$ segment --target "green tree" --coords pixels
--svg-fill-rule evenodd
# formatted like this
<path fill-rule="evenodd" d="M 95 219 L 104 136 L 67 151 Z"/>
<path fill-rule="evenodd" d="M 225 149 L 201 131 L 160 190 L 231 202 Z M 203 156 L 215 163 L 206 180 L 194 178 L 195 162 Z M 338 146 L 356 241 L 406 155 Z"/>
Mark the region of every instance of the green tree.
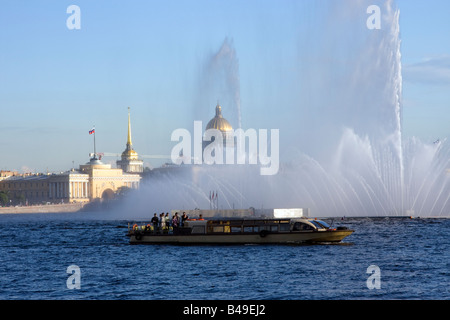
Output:
<path fill-rule="evenodd" d="M 9 198 L 7 192 L 1 191 L 0 192 L 0 205 L 2 206 L 6 206 L 8 203 L 9 202 Z"/>

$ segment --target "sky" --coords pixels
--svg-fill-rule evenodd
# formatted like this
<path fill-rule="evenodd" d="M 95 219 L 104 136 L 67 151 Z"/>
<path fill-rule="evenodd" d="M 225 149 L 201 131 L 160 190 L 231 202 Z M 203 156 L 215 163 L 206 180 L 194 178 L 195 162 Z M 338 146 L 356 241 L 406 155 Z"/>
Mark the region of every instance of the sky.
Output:
<path fill-rule="evenodd" d="M 119 154 L 125 149 L 127 130 L 127 107 L 131 108 L 133 147 L 142 156 L 169 155 L 174 143 L 170 141 L 171 133 L 178 128 L 192 129 L 194 120 L 202 120 L 204 125 L 214 116 L 215 105 L 220 101 L 224 115 L 236 128 L 239 108 L 243 128 L 278 128 L 282 137 L 308 136 L 308 131 L 292 130 L 308 122 L 312 113 L 295 112 L 297 103 L 303 102 L 307 77 L 303 74 L 307 53 L 311 56 L 318 47 L 317 42 L 331 42 L 337 52 L 328 52 L 325 58 L 341 59 L 357 57 L 357 46 L 351 43 L 362 43 L 364 39 L 353 40 L 353 35 L 347 31 L 335 39 L 326 32 L 346 24 L 347 19 L 357 19 L 364 29 L 368 14 L 364 9 L 375 2 L 382 7 L 384 1 L 286 0 L 231 0 L 109 1 L 45 0 L 38 1 L 2 0 L 0 11 L 0 170 L 16 170 L 22 172 L 61 172 L 89 161 L 89 153 L 93 152 L 93 137 L 88 133 L 95 124 L 97 152 Z M 446 0 L 396 0 L 394 6 L 400 10 L 400 22 L 403 88 L 402 105 L 402 131 L 404 137 L 417 137 L 428 143 L 450 136 L 450 19 L 450 2 Z M 71 4 L 80 7 L 80 29 L 69 29 L 66 23 L 73 13 L 66 10 Z M 167 161 L 143 157 L 145 166 L 156 167 Z M 313 64 L 307 70 L 338 68 L 339 64 Z M 330 91 L 328 86 L 309 94 L 316 95 Z M 118 157 L 104 157 L 105 162 L 115 163 Z M 346 18 L 346 11 L 351 11 L 352 16 Z"/>

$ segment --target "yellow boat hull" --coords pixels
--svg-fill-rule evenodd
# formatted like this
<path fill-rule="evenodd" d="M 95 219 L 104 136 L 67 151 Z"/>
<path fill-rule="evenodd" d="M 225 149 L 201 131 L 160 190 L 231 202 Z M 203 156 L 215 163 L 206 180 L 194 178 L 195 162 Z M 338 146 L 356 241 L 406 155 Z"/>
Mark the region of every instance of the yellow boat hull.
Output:
<path fill-rule="evenodd" d="M 294 244 L 317 243 L 340 242 L 355 231 L 346 229 L 347 230 L 330 230 L 322 231 L 300 232 L 273 233 L 263 234 L 259 233 L 249 234 L 233 234 L 229 233 L 223 234 L 191 234 L 187 235 L 159 234 L 132 233 L 128 234 L 131 244 L 181 244 L 191 245 L 220 244 L 230 245 L 237 244 Z"/>

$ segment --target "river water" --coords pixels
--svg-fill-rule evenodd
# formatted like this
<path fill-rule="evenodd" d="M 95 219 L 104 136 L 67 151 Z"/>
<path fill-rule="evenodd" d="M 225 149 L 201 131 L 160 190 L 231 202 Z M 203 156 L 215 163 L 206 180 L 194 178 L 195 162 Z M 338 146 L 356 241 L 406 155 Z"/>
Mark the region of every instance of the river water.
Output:
<path fill-rule="evenodd" d="M 276 246 L 268 245 L 205 246 L 129 245 L 126 235 L 128 220 L 110 220 L 105 213 L 0 215 L 0 299 L 126 299 L 247 300 L 360 299 L 450 299 L 450 219 L 365 218 L 338 220 L 333 221 L 334 226 L 345 225 L 356 231 L 342 243 L 329 245 Z M 69 266 L 78 266 L 79 273 L 66 272 Z M 378 266 L 378 272 L 368 273 L 368 266 Z M 79 283 L 79 289 L 70 289 L 70 284 Z"/>

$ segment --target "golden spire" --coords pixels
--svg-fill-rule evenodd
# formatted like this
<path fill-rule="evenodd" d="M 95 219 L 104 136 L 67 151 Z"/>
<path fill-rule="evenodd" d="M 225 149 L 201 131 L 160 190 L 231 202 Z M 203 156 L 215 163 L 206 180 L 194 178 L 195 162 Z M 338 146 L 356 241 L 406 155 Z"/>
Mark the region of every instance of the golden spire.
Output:
<path fill-rule="evenodd" d="M 130 107 L 128 107 L 128 133 L 126 147 L 125 151 L 122 154 L 122 159 L 132 160 L 136 160 L 138 159 L 138 155 L 136 151 L 133 150 L 131 138 L 131 128 L 130 111 Z"/>
<path fill-rule="evenodd" d="M 216 117 L 222 118 L 221 107 L 219 104 L 219 101 L 216 106 Z"/>
<path fill-rule="evenodd" d="M 127 143 L 127 147 L 129 144 L 130 148 L 132 146 L 131 135 L 131 129 L 130 112 L 130 107 L 128 107 L 128 132 Z"/>

